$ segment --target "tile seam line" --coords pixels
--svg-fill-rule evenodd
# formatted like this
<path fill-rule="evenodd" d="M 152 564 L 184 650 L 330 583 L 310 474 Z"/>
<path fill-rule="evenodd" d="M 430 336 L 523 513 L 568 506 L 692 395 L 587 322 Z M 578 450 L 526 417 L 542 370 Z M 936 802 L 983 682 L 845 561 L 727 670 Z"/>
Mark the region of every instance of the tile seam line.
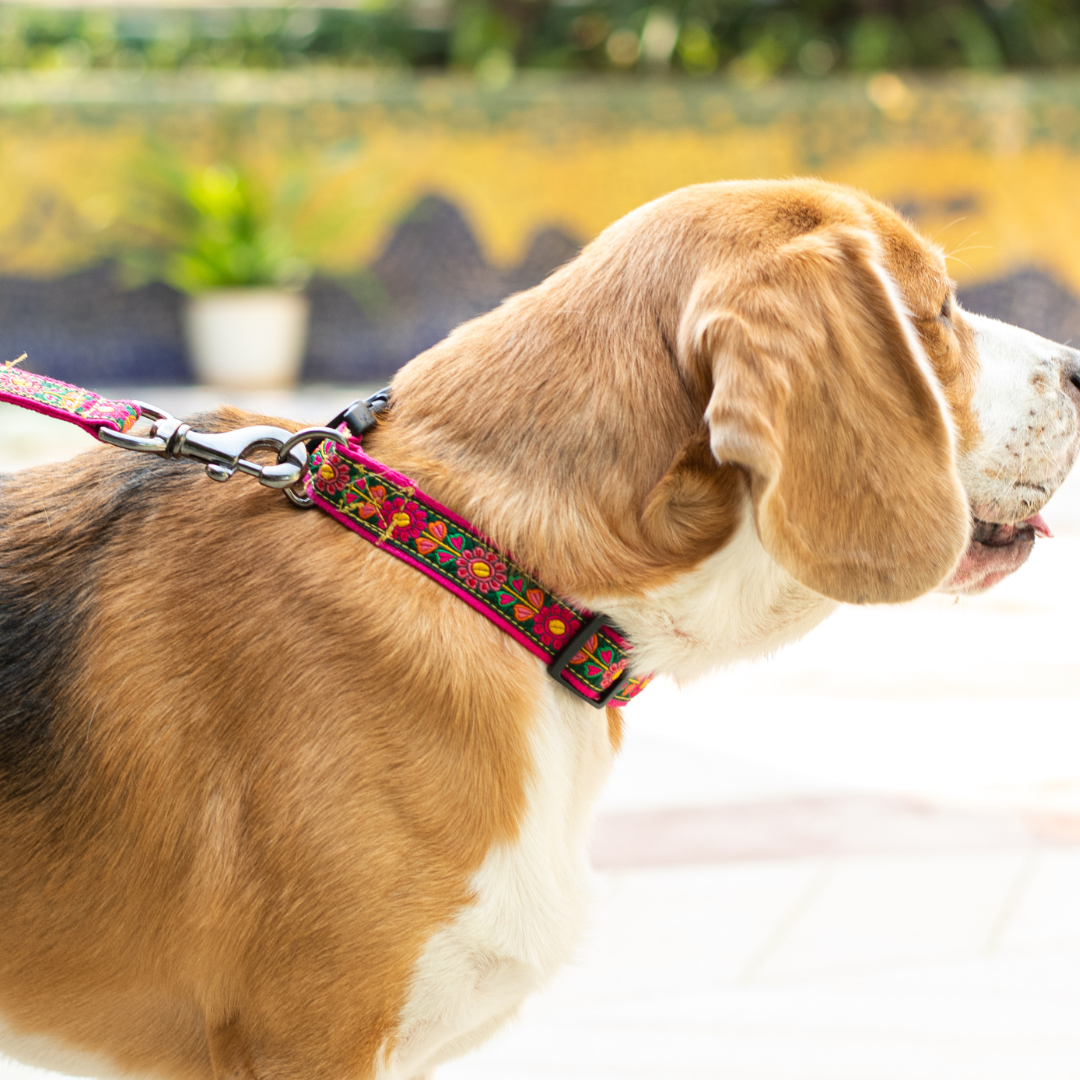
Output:
<path fill-rule="evenodd" d="M 737 979 L 738 985 L 749 985 L 754 981 L 797 924 L 821 895 L 834 873 L 833 860 L 824 860 L 819 866 L 810 880 L 803 888 L 792 905 L 784 914 L 760 947 L 751 957 Z"/>
<path fill-rule="evenodd" d="M 986 955 L 993 955 L 997 953 L 1008 930 L 1020 909 L 1036 875 L 1041 858 L 1042 850 L 1037 846 L 1033 846 L 1026 854 L 1011 882 L 997 915 L 988 932 L 982 951 Z"/>

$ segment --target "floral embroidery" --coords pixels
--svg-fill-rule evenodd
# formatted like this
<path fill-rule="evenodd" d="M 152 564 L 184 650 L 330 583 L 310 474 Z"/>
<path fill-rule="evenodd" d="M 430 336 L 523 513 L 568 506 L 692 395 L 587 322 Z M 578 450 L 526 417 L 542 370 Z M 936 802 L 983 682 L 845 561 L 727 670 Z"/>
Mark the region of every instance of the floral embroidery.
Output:
<path fill-rule="evenodd" d="M 420 508 L 415 501 L 408 501 L 400 496 L 384 501 L 381 508 L 383 519 L 395 540 L 401 541 L 417 539 L 425 529 L 427 516 L 426 511 Z"/>
<path fill-rule="evenodd" d="M 581 624 L 571 611 L 557 604 L 543 606 L 535 617 L 534 628 L 541 641 L 550 648 L 559 649 Z"/>
<path fill-rule="evenodd" d="M 625 667 L 625 661 L 606 667 L 600 681 L 601 688 L 606 689 L 619 677 L 623 674 Z"/>
<path fill-rule="evenodd" d="M 16 393 L 30 395 L 34 392 L 35 386 L 31 376 L 27 373 L 20 370 L 11 369 L 9 374 L 6 364 L 4 374 L 6 377 L 5 381 L 11 392 Z"/>
<path fill-rule="evenodd" d="M 601 689 L 606 689 L 621 676 L 625 669 L 626 661 L 625 655 L 620 656 L 617 651 L 608 644 L 601 645 L 599 635 L 592 635 L 581 649 L 571 660 L 571 664 L 582 666 L 585 673 L 592 678 L 599 677 L 599 685 Z"/>
<path fill-rule="evenodd" d="M 505 584 L 507 575 L 505 564 L 495 552 L 489 551 L 481 546 L 466 550 L 456 561 L 456 571 L 458 578 L 462 579 L 470 589 L 476 589 L 485 595 L 493 588 L 497 588 Z"/>
<path fill-rule="evenodd" d="M 326 442 L 314 452 L 307 482 L 307 493 L 321 505 L 331 508 L 357 532 L 377 545 L 401 552 L 431 577 L 466 593 L 478 607 L 531 645 L 536 654 L 552 658 L 582 626 L 582 615 L 552 594 L 478 535 L 403 481 L 394 481 L 370 459 L 357 460 L 351 452 L 334 451 Z M 588 640 L 567 663 L 566 674 L 596 698 L 620 678 L 627 664 L 627 650 L 606 626 Z M 632 678 L 611 702 L 621 706 L 648 684 L 648 678 Z"/>
<path fill-rule="evenodd" d="M 50 411 L 92 430 L 105 426 L 121 432 L 129 431 L 140 418 L 139 409 L 131 402 L 105 399 L 94 393 L 65 383 L 19 369 L 12 363 L 0 364 L 0 399 L 42 407 L 42 411 Z"/>
<path fill-rule="evenodd" d="M 336 455 L 327 454 L 322 463 L 314 474 L 314 482 L 317 489 L 327 493 L 342 492 L 349 482 L 351 475 L 348 465 L 341 461 Z"/>
<path fill-rule="evenodd" d="M 584 662 L 587 657 L 597 648 L 598 638 L 594 633 L 587 641 L 580 651 L 578 651 L 571 660 L 571 664 L 579 664 Z"/>

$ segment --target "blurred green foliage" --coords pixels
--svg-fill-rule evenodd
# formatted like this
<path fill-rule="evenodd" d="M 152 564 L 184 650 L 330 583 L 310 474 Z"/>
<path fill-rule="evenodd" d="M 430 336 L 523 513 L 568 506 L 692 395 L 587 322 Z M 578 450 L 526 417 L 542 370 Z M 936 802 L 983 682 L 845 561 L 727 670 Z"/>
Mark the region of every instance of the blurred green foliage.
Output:
<path fill-rule="evenodd" d="M 302 287 L 310 273 L 307 265 L 295 252 L 286 223 L 290 208 L 295 208 L 298 192 L 287 190 L 273 198 L 250 177 L 230 165 L 217 164 L 193 170 L 184 169 L 160 153 L 144 161 L 132 204 L 127 207 L 120 250 L 125 277 L 130 285 L 158 279 L 191 294 L 213 288 L 261 286 Z"/>
<path fill-rule="evenodd" d="M 315 64 L 374 68 L 468 69 L 492 86 L 505 85 L 517 67 L 583 71 L 676 71 L 703 76 L 722 71 L 749 85 L 781 72 L 816 77 L 839 71 L 870 71 L 894 68 L 999 70 L 1009 68 L 1063 67 L 1080 63 L 1080 0 L 673 0 L 645 3 L 640 0 L 359 0 L 354 7 L 269 7 L 200 9 L 0 7 L 0 69 L 181 69 L 195 67 L 289 68 Z"/>

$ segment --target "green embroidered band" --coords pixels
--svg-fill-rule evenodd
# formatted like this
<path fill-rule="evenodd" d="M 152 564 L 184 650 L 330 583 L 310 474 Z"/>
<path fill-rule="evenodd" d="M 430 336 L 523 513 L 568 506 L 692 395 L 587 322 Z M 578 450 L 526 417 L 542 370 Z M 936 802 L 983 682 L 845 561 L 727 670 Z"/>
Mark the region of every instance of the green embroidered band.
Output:
<path fill-rule="evenodd" d="M 595 706 L 624 704 L 644 688 L 650 679 L 627 674 L 630 644 L 600 616 L 581 611 L 552 594 L 464 520 L 418 490 L 409 479 L 367 456 L 354 439 L 347 448 L 326 440 L 314 451 L 305 485 L 307 495 L 320 507 L 354 532 L 406 562 L 449 589 L 547 663 L 554 677 Z"/>

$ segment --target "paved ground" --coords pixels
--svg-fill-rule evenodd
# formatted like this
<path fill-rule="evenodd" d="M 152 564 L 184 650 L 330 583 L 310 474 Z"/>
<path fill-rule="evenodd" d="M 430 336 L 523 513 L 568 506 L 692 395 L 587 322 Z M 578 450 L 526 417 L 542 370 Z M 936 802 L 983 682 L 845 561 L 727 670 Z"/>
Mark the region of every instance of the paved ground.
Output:
<path fill-rule="evenodd" d="M 1044 511 L 1058 537 L 1039 542 L 1028 566 L 985 598 L 931 597 L 901 608 L 843 610 L 800 643 L 770 660 L 734 669 L 682 690 L 661 682 L 629 707 L 627 743 L 601 804 L 593 854 L 598 870 L 596 920 L 575 964 L 526 1007 L 520 1020 L 479 1052 L 439 1071 L 443 1080 L 683 1080 L 1075 1080 L 1080 1077 L 1080 673 L 1075 613 L 1080 595 L 1080 479 L 1074 479 Z M 89 442 L 77 432 L 0 407 L 0 469 L 66 456 Z M 347 400 L 348 391 L 328 389 L 250 401 L 268 410 L 320 422 Z M 140 395 L 175 410 L 203 406 L 213 394 L 143 390 Z M 0 1078 L 28 1080 L 34 1070 L 0 1065 Z M 41 435 L 59 440 L 43 450 Z"/>

